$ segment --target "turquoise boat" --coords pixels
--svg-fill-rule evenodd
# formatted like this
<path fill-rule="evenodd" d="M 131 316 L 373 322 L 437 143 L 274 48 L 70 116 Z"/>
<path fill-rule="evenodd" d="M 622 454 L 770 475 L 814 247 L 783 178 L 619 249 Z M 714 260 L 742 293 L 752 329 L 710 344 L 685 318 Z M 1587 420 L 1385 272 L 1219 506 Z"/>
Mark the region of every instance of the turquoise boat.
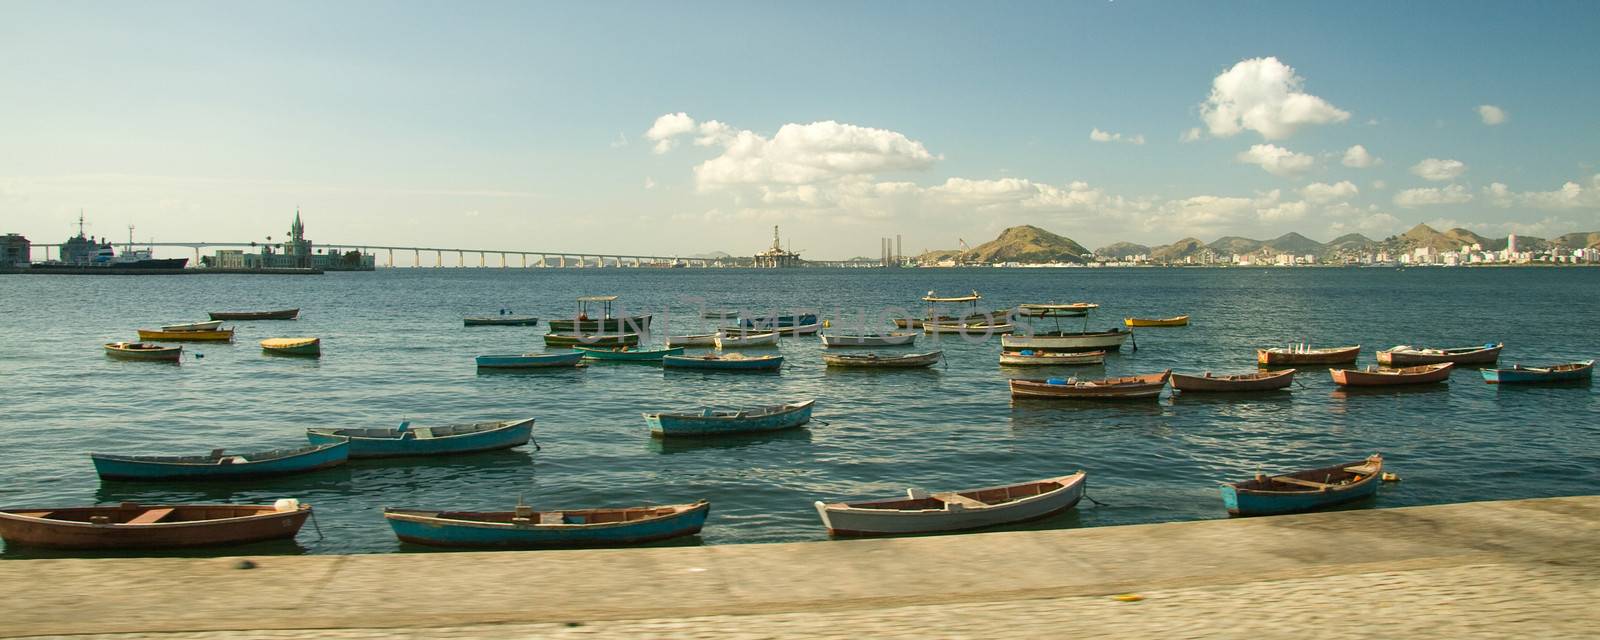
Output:
<path fill-rule="evenodd" d="M 583 358 L 583 352 L 572 352 L 570 353 L 538 354 L 516 354 L 482 355 L 476 357 L 476 367 L 484 369 L 530 369 L 556 367 L 568 367 L 577 366 Z"/>
<path fill-rule="evenodd" d="M 819 320 L 817 314 L 811 313 L 801 314 L 761 316 L 750 317 L 741 319 L 740 326 L 747 329 L 754 328 L 767 329 L 790 328 L 818 324 Z"/>
<path fill-rule="evenodd" d="M 531 507 L 519 505 L 513 512 L 445 512 L 388 508 L 383 514 L 398 538 L 405 542 L 442 547 L 483 548 L 562 548 L 630 545 L 697 534 L 702 528 L 709 513 L 710 502 L 701 500 L 691 504 L 554 511 L 534 511 Z"/>
<path fill-rule="evenodd" d="M 133 456 L 91 453 L 90 457 L 101 480 L 230 480 L 276 476 L 308 472 L 345 464 L 351 451 L 347 441 L 341 441 L 316 443 L 306 447 L 239 454 L 225 454 L 224 449 L 217 449 L 204 456 Z"/>
<path fill-rule="evenodd" d="M 682 355 L 685 350 L 681 347 L 677 347 L 653 350 L 644 350 L 630 349 L 626 347 L 618 348 L 590 347 L 574 346 L 573 349 L 581 353 L 583 358 L 589 360 L 643 362 L 659 362 L 664 356 L 671 356 Z"/>
<path fill-rule="evenodd" d="M 1221 490 L 1223 501 L 1230 515 L 1241 516 L 1272 515 L 1310 511 L 1370 497 L 1376 493 L 1381 482 L 1383 463 L 1382 455 L 1374 454 L 1365 460 L 1276 476 L 1259 475 L 1247 481 L 1222 485 Z"/>
<path fill-rule="evenodd" d="M 745 410 L 731 410 L 719 411 L 707 408 L 697 412 L 683 413 L 644 413 L 643 417 L 655 436 L 697 436 L 739 434 L 774 431 L 799 427 L 809 422 L 811 418 L 814 400 Z"/>
<path fill-rule="evenodd" d="M 1529 384 L 1586 381 L 1591 380 L 1594 360 L 1586 360 L 1581 362 L 1553 365 L 1546 367 L 1525 367 L 1518 365 L 1508 369 L 1485 369 L 1480 372 L 1488 384 Z"/>
<path fill-rule="evenodd" d="M 708 354 L 692 356 L 663 356 L 662 361 L 664 369 L 708 370 L 712 371 L 753 372 L 776 371 L 781 368 L 784 358 L 780 355 L 758 356 L 744 356 L 740 354 Z"/>
<path fill-rule="evenodd" d="M 349 442 L 349 458 L 375 458 L 458 454 L 511 448 L 527 444 L 531 439 L 535 418 L 526 419 L 451 425 L 435 427 L 410 427 L 409 422 L 402 423 L 398 428 L 313 428 L 307 429 L 307 439 L 314 444 Z"/>

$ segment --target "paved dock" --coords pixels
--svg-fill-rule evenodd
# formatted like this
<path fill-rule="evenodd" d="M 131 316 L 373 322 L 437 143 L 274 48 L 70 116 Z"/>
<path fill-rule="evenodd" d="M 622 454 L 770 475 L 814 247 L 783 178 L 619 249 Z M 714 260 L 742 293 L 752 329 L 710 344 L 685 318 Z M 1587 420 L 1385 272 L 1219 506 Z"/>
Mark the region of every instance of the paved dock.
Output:
<path fill-rule="evenodd" d="M 622 550 L 255 557 L 256 569 L 237 570 L 238 558 L 185 559 L 40 560 L 0 562 L 0 637 L 81 634 L 173 638 L 402 637 L 447 638 L 855 637 L 880 638 L 1305 637 L 1310 629 L 1359 638 L 1596 637 L 1600 623 L 1600 496 L 1492 502 L 1149 525 L 871 540 Z"/>

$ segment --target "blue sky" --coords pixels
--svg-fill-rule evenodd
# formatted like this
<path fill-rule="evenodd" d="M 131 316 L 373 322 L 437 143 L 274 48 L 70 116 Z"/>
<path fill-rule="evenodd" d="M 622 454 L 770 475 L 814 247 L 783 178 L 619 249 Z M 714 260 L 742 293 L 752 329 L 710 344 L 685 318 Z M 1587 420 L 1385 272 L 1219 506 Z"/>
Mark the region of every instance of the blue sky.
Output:
<path fill-rule="evenodd" d="M 173 241 L 257 239 L 281 235 L 298 206 L 315 241 L 659 254 L 750 253 L 767 243 L 773 223 L 810 257 L 876 256 L 878 236 L 904 234 L 907 251 L 985 241 L 1007 226 L 1033 223 L 1094 247 L 1123 239 L 1149 244 L 1233 234 L 1268 238 L 1294 229 L 1322 241 L 1350 231 L 1381 238 L 1419 222 L 1545 236 L 1600 227 L 1600 13 L 1592 3 L 1191 3 L 1119 2 L 960 3 L 652 4 L 410 3 L 5 3 L 0 10 L 0 229 L 56 243 L 82 208 L 97 234 Z M 1345 155 L 1356 144 L 1367 150 L 1368 166 L 1347 166 Z"/>

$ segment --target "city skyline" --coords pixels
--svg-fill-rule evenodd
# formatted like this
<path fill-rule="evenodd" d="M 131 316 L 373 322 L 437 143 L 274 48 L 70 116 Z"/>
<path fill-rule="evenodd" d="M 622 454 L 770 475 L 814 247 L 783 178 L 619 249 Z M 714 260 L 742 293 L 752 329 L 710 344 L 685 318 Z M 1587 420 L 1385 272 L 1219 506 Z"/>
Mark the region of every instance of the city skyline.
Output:
<path fill-rule="evenodd" d="M 0 120 L 11 124 L 0 157 L 0 232 L 21 232 L 40 244 L 58 242 L 85 209 L 92 234 L 119 239 L 131 223 L 142 241 L 251 240 L 274 234 L 298 207 L 326 242 L 687 255 L 718 251 L 747 256 L 768 246 L 773 223 L 805 258 L 874 256 L 876 238 L 903 234 L 906 254 L 983 242 L 1009 226 L 1035 224 L 1094 247 L 1122 241 L 1161 245 L 1187 236 L 1272 238 L 1292 230 L 1323 241 L 1352 231 L 1380 239 L 1416 225 L 1545 237 L 1600 228 L 1600 130 L 1591 111 L 1600 90 L 1579 80 L 1600 68 L 1591 38 L 1600 20 L 1583 2 L 1529 5 L 1377 4 L 1284 7 L 1272 4 L 1182 5 L 1112 2 L 984 7 L 944 4 L 801 7 L 697 5 L 694 10 L 477 4 L 465 15 L 423 5 L 122 6 L 11 5 L 1 27 Z M 1224 25 L 1249 37 L 1216 39 Z"/>

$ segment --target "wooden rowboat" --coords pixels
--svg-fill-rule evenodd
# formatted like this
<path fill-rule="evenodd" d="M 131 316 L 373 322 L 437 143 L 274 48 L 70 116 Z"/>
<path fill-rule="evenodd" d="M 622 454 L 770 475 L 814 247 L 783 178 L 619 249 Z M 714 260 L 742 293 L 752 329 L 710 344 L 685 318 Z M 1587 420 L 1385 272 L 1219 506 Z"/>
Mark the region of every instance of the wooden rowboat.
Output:
<path fill-rule="evenodd" d="M 209 312 L 208 316 L 213 320 L 247 321 L 252 320 L 292 320 L 297 318 L 300 309 L 290 309 L 271 311 L 214 312 Z"/>
<path fill-rule="evenodd" d="M 1103 364 L 1106 353 L 1105 350 L 1077 352 L 1038 351 L 1032 349 L 1008 350 L 1003 349 L 998 363 L 1003 366 L 1063 366 Z"/>
<path fill-rule="evenodd" d="M 1018 314 L 1027 317 L 1081 317 L 1100 306 L 1096 303 L 1076 302 L 1078 303 L 1026 303 L 1018 305 Z"/>
<path fill-rule="evenodd" d="M 165 325 L 160 328 L 164 331 L 209 331 L 218 329 L 224 321 L 221 320 L 211 320 L 213 321 Z"/>
<path fill-rule="evenodd" d="M 768 330 L 819 325 L 818 315 L 813 313 L 804 313 L 800 314 L 759 316 L 741 319 L 739 326 L 747 330 L 754 329 Z"/>
<path fill-rule="evenodd" d="M 90 457 L 100 478 L 107 480 L 232 480 L 278 476 L 309 472 L 341 465 L 348 461 L 349 443 L 342 440 L 297 448 L 238 454 L 225 454 L 223 449 L 216 449 L 206 456 L 137 456 L 91 453 Z"/>
<path fill-rule="evenodd" d="M 489 316 L 467 317 L 463 319 L 464 326 L 537 326 L 538 318 L 534 316 L 518 315 L 499 315 L 497 316 Z"/>
<path fill-rule="evenodd" d="M 717 349 L 723 349 L 749 347 L 764 347 L 777 345 L 779 340 L 779 333 L 775 331 L 770 331 L 755 333 L 746 332 L 742 330 L 724 330 L 715 334 L 713 342 Z"/>
<path fill-rule="evenodd" d="M 263 340 L 259 343 L 264 352 L 281 355 L 312 356 L 320 356 L 320 338 L 312 337 L 298 337 L 294 338 L 272 338 Z"/>
<path fill-rule="evenodd" d="M 520 505 L 511 512 L 446 512 L 388 508 L 383 514 L 398 538 L 404 542 L 443 547 L 486 548 L 561 548 L 630 545 L 697 534 L 703 526 L 710 509 L 709 502 L 703 500 L 693 503 L 676 505 L 543 511 Z"/>
<path fill-rule="evenodd" d="M 538 354 L 512 354 L 484 355 L 476 356 L 475 361 L 477 367 L 481 369 L 530 369 L 578 366 L 583 358 L 584 354 L 581 350 L 568 353 Z"/>
<path fill-rule="evenodd" d="M 822 327 L 821 323 L 812 323 L 810 324 L 779 327 L 772 330 L 783 336 L 790 337 L 805 335 L 813 335 L 818 333 Z"/>
<path fill-rule="evenodd" d="M 1391 369 L 1371 367 L 1365 370 L 1347 369 L 1331 369 L 1330 373 L 1334 382 L 1341 386 L 1384 386 L 1441 383 L 1447 381 L 1454 363 L 1445 363 Z"/>
<path fill-rule="evenodd" d="M 430 427 L 411 427 L 408 421 L 395 428 L 308 428 L 306 434 L 308 441 L 314 444 L 349 442 L 349 457 L 357 459 L 449 455 L 513 448 L 530 442 L 535 418 L 448 425 Z"/>
<path fill-rule="evenodd" d="M 784 357 L 780 355 L 774 355 L 753 357 L 736 354 L 710 354 L 691 356 L 666 356 L 662 358 L 663 369 L 689 369 L 736 372 L 753 372 L 776 371 L 782 368 Z"/>
<path fill-rule="evenodd" d="M 636 345 L 640 342 L 640 335 L 636 333 L 609 334 L 599 333 L 550 333 L 543 336 L 546 346 L 613 346 Z"/>
<path fill-rule="evenodd" d="M 194 504 L 148 505 L 126 502 L 116 506 L 53 508 L 16 508 L 0 510 L 0 537 L 8 547 L 34 547 L 76 549 L 143 549 L 220 546 L 294 537 L 311 513 L 311 507 L 289 498 L 272 505 Z"/>
<path fill-rule="evenodd" d="M 1037 351 L 1057 351 L 1078 352 L 1098 350 L 1117 351 L 1133 332 L 1121 328 L 1114 328 L 1106 331 L 1090 332 L 1034 332 L 1030 335 L 1026 334 L 1013 334 L 1002 337 L 1001 345 L 1004 350 L 1019 351 L 1029 349 Z"/>
<path fill-rule="evenodd" d="M 209 331 L 170 331 L 141 329 L 137 331 L 140 341 L 232 341 L 235 329 L 231 328 Z"/>
<path fill-rule="evenodd" d="M 931 493 L 917 489 L 908 489 L 905 497 L 857 502 L 813 503 L 821 519 L 831 536 L 863 536 L 909 534 L 968 530 L 1045 518 L 1073 508 L 1084 495 L 1086 473 L 1080 470 L 1075 474 L 1025 483 L 960 491 Z"/>
<path fill-rule="evenodd" d="M 916 368 L 932 366 L 942 358 L 943 351 L 934 351 L 929 353 L 890 355 L 880 355 L 876 353 L 860 354 L 838 354 L 824 353 L 822 357 L 826 367 L 880 368 Z"/>
<path fill-rule="evenodd" d="M 1160 373 L 1098 380 L 1082 381 L 1075 378 L 1035 380 L 1013 379 L 1009 381 L 1011 394 L 1015 398 L 1090 399 L 1152 399 L 1158 397 L 1166 385 L 1171 373 L 1170 369 Z"/>
<path fill-rule="evenodd" d="M 824 348 L 905 346 L 914 344 L 919 334 L 910 332 L 890 332 L 888 333 L 860 334 L 856 335 L 824 334 L 820 336 Z"/>
<path fill-rule="evenodd" d="M 799 427 L 809 422 L 812 415 L 814 399 L 753 409 L 731 410 L 715 410 L 708 408 L 695 412 L 674 413 L 666 412 L 644 413 L 643 416 L 653 435 L 662 437 L 677 436 L 707 436 L 767 432 Z"/>
<path fill-rule="evenodd" d="M 649 350 L 631 349 L 627 347 L 595 347 L 573 346 L 573 350 L 581 352 L 585 360 L 639 362 L 659 362 L 662 357 L 669 355 L 681 355 L 685 350 L 681 347 L 672 347 L 663 349 Z"/>
<path fill-rule="evenodd" d="M 1287 388 L 1292 384 L 1296 369 L 1279 370 L 1217 376 L 1209 372 L 1199 375 L 1172 374 L 1171 383 L 1173 388 L 1186 393 L 1209 392 L 1243 392 L 1277 390 Z"/>
<path fill-rule="evenodd" d="M 1424 348 L 1402 345 L 1376 352 L 1376 358 L 1379 364 L 1391 366 L 1406 366 L 1449 362 L 1457 364 L 1495 364 L 1503 347 L 1503 343 L 1498 343 L 1472 347 L 1456 348 Z"/>
<path fill-rule="evenodd" d="M 1186 314 L 1174 317 L 1153 319 L 1143 318 L 1128 317 L 1124 319 L 1124 324 L 1129 327 L 1165 327 L 1188 326 L 1190 316 Z"/>
<path fill-rule="evenodd" d="M 619 296 L 612 295 L 579 297 L 577 311 L 573 318 L 549 319 L 549 325 L 552 331 L 560 333 L 637 333 L 647 331 L 653 316 L 612 317 L 613 304 Z M 590 317 L 588 310 L 591 303 L 602 305 L 600 317 Z"/>
<path fill-rule="evenodd" d="M 140 342 L 117 342 L 103 345 L 107 356 L 121 359 L 134 360 L 166 361 L 175 362 L 180 361 L 183 348 L 179 346 L 165 346 Z"/>
<path fill-rule="evenodd" d="M 707 334 L 695 334 L 679 336 L 667 336 L 665 343 L 667 347 L 682 347 L 711 346 L 715 346 L 716 333 L 709 333 Z"/>
<path fill-rule="evenodd" d="M 719 310 L 715 309 L 701 311 L 701 317 L 705 319 L 735 319 L 739 317 L 740 312 L 736 310 L 726 309 Z"/>
<path fill-rule="evenodd" d="M 928 321 L 923 323 L 924 332 L 930 334 L 957 334 L 965 336 L 973 336 L 988 337 L 994 335 L 1010 334 L 1016 329 L 1012 323 L 998 322 L 942 322 Z"/>
<path fill-rule="evenodd" d="M 1542 367 L 1527 367 L 1516 365 L 1509 369 L 1487 369 L 1480 371 L 1488 384 L 1524 384 L 1555 383 L 1591 380 L 1595 360 L 1587 360 L 1579 362 L 1553 365 Z"/>
<path fill-rule="evenodd" d="M 1381 455 L 1375 454 L 1365 460 L 1276 476 L 1260 474 L 1248 481 L 1224 484 L 1221 488 L 1223 501 L 1230 515 L 1241 516 L 1269 515 L 1309 511 L 1373 496 L 1381 483 L 1383 460 Z"/>
<path fill-rule="evenodd" d="M 1280 348 L 1257 349 L 1258 364 L 1267 365 L 1292 364 L 1342 364 L 1355 362 L 1359 354 L 1360 346 L 1325 348 L 1313 348 L 1303 344 Z"/>

